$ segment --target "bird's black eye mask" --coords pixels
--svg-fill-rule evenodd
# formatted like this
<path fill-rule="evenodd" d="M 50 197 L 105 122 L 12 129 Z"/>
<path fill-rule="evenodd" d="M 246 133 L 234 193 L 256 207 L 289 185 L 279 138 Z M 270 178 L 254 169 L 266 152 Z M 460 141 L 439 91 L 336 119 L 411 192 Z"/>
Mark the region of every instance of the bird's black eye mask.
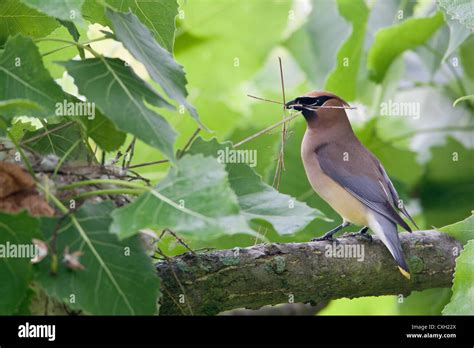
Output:
<path fill-rule="evenodd" d="M 311 108 L 313 107 L 322 106 L 327 100 L 335 98 L 331 96 L 321 96 L 317 97 L 303 96 L 304 97 L 299 97 L 291 101 L 286 103 L 285 106 L 288 109 L 293 109 L 298 111 L 302 111 L 303 116 L 307 119 L 311 117 L 316 115 L 316 110 Z"/>

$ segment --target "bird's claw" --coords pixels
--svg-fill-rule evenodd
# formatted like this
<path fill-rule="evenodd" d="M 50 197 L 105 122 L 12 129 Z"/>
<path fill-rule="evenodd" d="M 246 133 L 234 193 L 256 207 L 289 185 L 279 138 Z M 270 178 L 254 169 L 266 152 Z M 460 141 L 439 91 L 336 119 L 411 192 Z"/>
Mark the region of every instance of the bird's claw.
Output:
<path fill-rule="evenodd" d="M 333 242 L 337 244 L 339 243 L 339 241 L 331 236 L 323 236 L 321 237 L 316 237 L 311 239 L 311 242 L 322 241 L 326 241 Z"/>

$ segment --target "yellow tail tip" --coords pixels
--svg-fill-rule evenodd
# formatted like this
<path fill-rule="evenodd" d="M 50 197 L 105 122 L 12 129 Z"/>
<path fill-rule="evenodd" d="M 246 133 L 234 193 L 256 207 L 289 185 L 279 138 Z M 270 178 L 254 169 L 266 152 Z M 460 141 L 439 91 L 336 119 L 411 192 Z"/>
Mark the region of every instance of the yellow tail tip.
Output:
<path fill-rule="evenodd" d="M 401 274 L 405 277 L 410 280 L 411 278 L 411 277 L 410 273 L 405 270 L 399 266 L 398 267 L 398 268 Z"/>

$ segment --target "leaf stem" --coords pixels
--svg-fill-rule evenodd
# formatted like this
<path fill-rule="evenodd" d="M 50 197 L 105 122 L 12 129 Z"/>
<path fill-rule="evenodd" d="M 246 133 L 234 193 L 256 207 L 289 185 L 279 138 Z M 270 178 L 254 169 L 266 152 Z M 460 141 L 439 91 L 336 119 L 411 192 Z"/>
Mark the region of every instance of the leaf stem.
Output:
<path fill-rule="evenodd" d="M 104 195 L 116 195 L 125 194 L 134 195 L 138 195 L 147 191 L 146 189 L 126 189 L 120 188 L 122 189 L 104 189 L 85 192 L 79 194 L 73 197 L 73 199 L 85 198 L 86 197 Z"/>
<path fill-rule="evenodd" d="M 67 150 L 59 161 L 54 170 L 53 174 L 53 178 L 56 176 L 59 170 L 62 166 L 65 161 L 78 145 L 81 143 L 82 139 L 79 139 Z"/>
<path fill-rule="evenodd" d="M 131 169 L 138 168 L 146 166 L 160 164 L 167 163 L 170 161 L 166 159 L 162 160 L 158 160 L 158 161 L 147 162 L 130 166 L 127 168 L 128 170 Z"/>
<path fill-rule="evenodd" d="M 108 184 L 120 185 L 137 189 L 146 189 L 146 187 L 140 184 L 135 183 L 127 181 L 116 179 L 92 179 L 90 180 L 78 181 L 73 183 L 62 186 L 57 189 L 62 190 L 66 190 L 73 189 L 78 187 L 91 185 Z"/>
<path fill-rule="evenodd" d="M 32 177 L 36 180 L 36 177 L 34 171 L 30 162 L 28 158 L 24 152 L 20 145 L 11 133 L 11 132 L 7 130 L 6 132 L 8 136 L 16 148 L 23 160 L 28 170 Z"/>
<path fill-rule="evenodd" d="M 37 42 L 48 41 L 53 42 L 57 42 L 66 43 L 72 45 L 70 46 L 75 45 L 80 48 L 88 51 L 97 58 L 100 58 L 102 55 L 87 45 L 87 43 L 84 44 L 69 40 L 57 38 L 40 38 L 33 41 Z"/>

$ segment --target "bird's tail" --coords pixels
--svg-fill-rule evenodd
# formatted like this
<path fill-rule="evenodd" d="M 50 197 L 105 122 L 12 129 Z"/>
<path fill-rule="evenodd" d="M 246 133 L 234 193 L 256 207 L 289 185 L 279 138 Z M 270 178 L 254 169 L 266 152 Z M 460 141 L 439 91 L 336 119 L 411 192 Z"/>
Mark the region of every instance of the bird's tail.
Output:
<path fill-rule="evenodd" d="M 402 275 L 408 279 L 410 279 L 410 271 L 405 259 L 401 245 L 397 229 L 396 224 L 380 214 L 373 212 L 369 220 L 369 226 L 374 233 L 381 239 L 384 244 L 388 249 L 394 258 Z"/>

